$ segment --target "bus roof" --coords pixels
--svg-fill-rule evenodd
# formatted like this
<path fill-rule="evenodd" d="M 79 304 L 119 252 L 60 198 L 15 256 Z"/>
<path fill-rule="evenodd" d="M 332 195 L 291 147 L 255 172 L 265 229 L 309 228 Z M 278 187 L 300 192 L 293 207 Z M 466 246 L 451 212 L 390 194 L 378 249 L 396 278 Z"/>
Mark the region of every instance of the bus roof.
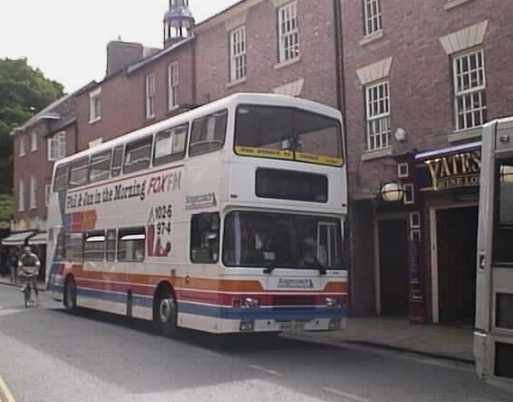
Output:
<path fill-rule="evenodd" d="M 69 156 L 60 160 L 56 163 L 56 167 L 60 165 L 65 164 L 77 159 L 108 150 L 118 145 L 123 144 L 168 128 L 171 121 L 173 126 L 182 124 L 186 122 L 217 111 L 222 108 L 227 108 L 234 105 L 241 104 L 258 104 L 274 106 L 289 107 L 294 107 L 311 111 L 337 119 L 342 119 L 342 114 L 338 109 L 316 102 L 304 99 L 284 95 L 261 93 L 237 93 L 175 116 L 169 118 L 149 126 L 134 131 L 88 149 Z"/>

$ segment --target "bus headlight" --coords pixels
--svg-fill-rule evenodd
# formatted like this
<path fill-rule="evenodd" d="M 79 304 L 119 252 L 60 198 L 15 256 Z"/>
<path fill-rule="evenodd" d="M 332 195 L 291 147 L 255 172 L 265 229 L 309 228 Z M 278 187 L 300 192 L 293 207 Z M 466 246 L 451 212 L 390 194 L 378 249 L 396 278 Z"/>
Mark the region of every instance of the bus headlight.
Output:
<path fill-rule="evenodd" d="M 339 300 L 337 298 L 327 297 L 325 299 L 325 306 L 329 308 L 335 308 L 340 306 Z"/>
<path fill-rule="evenodd" d="M 241 305 L 242 308 L 257 308 L 260 306 L 260 302 L 258 299 L 249 297 L 247 297 L 243 299 Z"/>

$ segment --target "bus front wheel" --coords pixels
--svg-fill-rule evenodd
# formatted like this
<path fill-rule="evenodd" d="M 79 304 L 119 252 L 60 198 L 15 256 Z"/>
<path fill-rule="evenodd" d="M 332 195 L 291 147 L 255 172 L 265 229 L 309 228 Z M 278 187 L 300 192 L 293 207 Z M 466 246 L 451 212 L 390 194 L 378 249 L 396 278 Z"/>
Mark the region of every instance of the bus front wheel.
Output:
<path fill-rule="evenodd" d="M 169 288 L 163 288 L 160 293 L 155 305 L 154 318 L 158 331 L 163 335 L 167 337 L 174 338 L 178 337 L 179 333 L 179 329 L 177 323 L 177 305 L 176 300 Z"/>
<path fill-rule="evenodd" d="M 69 312 L 75 312 L 77 307 L 77 292 L 76 285 L 74 280 L 71 276 L 66 279 L 64 290 L 64 295 L 63 299 L 65 308 Z"/>

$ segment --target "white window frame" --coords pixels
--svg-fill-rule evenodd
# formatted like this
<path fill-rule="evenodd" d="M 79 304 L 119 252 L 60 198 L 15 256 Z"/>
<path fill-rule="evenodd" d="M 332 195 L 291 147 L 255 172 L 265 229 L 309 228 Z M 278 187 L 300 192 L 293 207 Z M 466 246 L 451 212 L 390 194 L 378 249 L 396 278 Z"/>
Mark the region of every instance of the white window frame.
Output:
<path fill-rule="evenodd" d="M 53 161 L 57 161 L 66 157 L 66 131 L 61 131 L 56 134 L 52 137 L 48 139 L 48 161 L 52 162 Z"/>
<path fill-rule="evenodd" d="M 30 199 L 29 203 L 30 209 L 36 209 L 37 207 L 37 189 L 38 191 L 37 184 L 37 179 L 35 176 L 31 176 L 30 179 Z"/>
<path fill-rule="evenodd" d="M 390 88 L 388 79 L 366 86 L 365 89 L 366 116 L 366 133 L 367 151 L 370 152 L 386 149 L 390 147 L 391 139 L 391 124 L 390 101 Z M 380 88 L 384 89 L 380 93 Z"/>
<path fill-rule="evenodd" d="M 20 179 L 18 183 L 18 211 L 21 212 L 25 211 L 25 184 L 23 179 Z"/>
<path fill-rule="evenodd" d="M 26 155 L 26 138 L 25 134 L 23 134 L 19 136 L 19 157 L 22 157 Z"/>
<path fill-rule="evenodd" d="M 486 101 L 486 72 L 485 65 L 484 50 L 482 48 L 458 54 L 453 57 L 454 102 L 455 118 L 455 126 L 457 131 L 461 131 L 481 127 L 486 121 L 487 104 Z M 471 60 L 475 57 L 475 68 L 471 68 Z M 468 68 L 464 71 L 465 66 Z"/>
<path fill-rule="evenodd" d="M 246 27 L 244 25 L 235 29 L 230 32 L 230 81 L 235 82 L 243 80 L 247 77 L 247 58 Z"/>
<path fill-rule="evenodd" d="M 365 37 L 376 33 L 382 31 L 382 17 L 381 0 L 363 0 L 364 13 L 364 17 Z"/>
<path fill-rule="evenodd" d="M 102 91 L 101 88 L 96 89 L 96 90 L 89 93 L 89 123 L 92 124 L 102 119 L 102 106 L 101 95 Z"/>
<path fill-rule="evenodd" d="M 299 59 L 300 55 L 300 38 L 298 24 L 298 4 L 296 0 L 283 6 L 278 9 L 279 55 L 279 63 L 287 63 Z"/>
<path fill-rule="evenodd" d="M 168 110 L 170 111 L 174 110 L 179 107 L 178 98 L 179 74 L 179 63 L 175 61 L 169 64 L 168 69 Z"/>
<path fill-rule="evenodd" d="M 156 79 L 154 73 L 148 73 L 145 78 L 145 83 L 146 115 L 146 119 L 151 119 L 155 117 L 155 111 L 156 89 Z"/>
<path fill-rule="evenodd" d="M 32 131 L 31 134 L 31 152 L 36 152 L 38 149 L 38 138 L 37 133 L 36 131 Z"/>

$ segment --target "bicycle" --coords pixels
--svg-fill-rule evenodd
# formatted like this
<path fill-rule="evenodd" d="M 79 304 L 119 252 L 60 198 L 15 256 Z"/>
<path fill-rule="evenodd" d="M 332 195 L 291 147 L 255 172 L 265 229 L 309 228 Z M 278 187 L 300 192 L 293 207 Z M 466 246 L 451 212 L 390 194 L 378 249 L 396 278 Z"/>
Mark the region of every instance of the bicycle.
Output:
<path fill-rule="evenodd" d="M 25 308 L 29 308 L 31 306 L 38 306 L 38 291 L 36 281 L 37 275 L 20 274 L 20 279 L 22 279 L 22 282 L 25 282 L 24 287 L 22 291 L 24 295 L 24 300 Z M 33 299 L 33 293 L 36 296 Z"/>

